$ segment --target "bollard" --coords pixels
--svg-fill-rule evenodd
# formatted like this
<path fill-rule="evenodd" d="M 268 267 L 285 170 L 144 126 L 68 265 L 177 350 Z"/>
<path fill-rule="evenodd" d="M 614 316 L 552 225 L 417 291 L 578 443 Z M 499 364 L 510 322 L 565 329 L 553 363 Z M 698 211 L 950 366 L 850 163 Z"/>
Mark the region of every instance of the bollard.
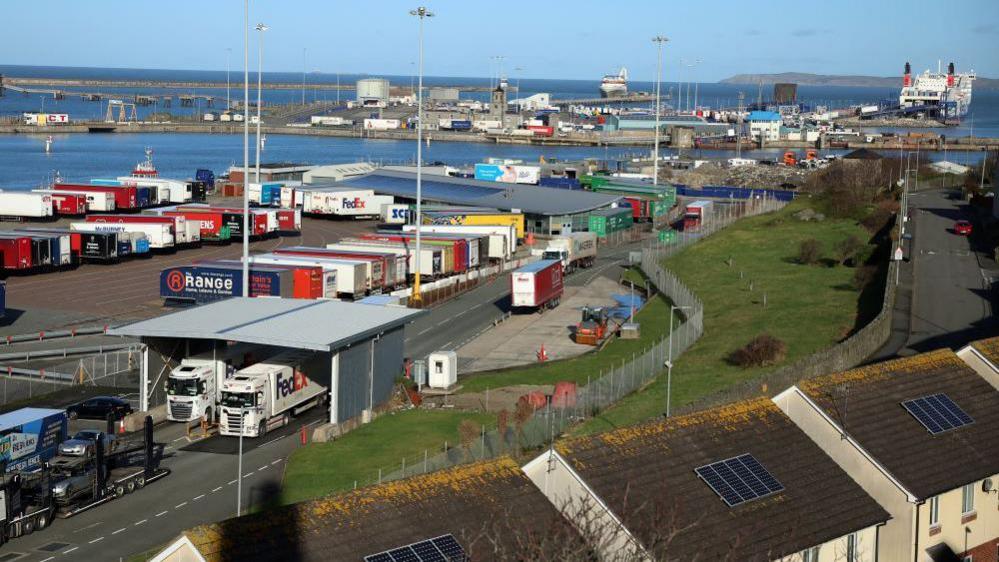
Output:
<path fill-rule="evenodd" d="M 302 426 L 300 430 L 300 439 L 301 445 L 306 445 L 307 443 L 307 436 L 306 427 Z"/>

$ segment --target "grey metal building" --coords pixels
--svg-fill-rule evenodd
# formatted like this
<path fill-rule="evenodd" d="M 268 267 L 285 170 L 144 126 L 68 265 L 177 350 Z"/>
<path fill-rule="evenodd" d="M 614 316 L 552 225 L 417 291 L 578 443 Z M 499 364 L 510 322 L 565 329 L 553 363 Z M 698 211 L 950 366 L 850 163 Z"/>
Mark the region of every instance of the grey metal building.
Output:
<path fill-rule="evenodd" d="M 269 298 L 233 298 L 206 305 L 185 309 L 159 317 L 129 324 L 109 330 L 110 334 L 137 337 L 145 344 L 140 371 L 140 408 L 144 411 L 167 403 L 163 383 L 172 369 L 184 358 L 235 342 L 292 349 L 312 350 L 329 362 L 330 369 L 322 369 L 318 383 L 328 387 L 330 394 L 328 418 L 329 423 L 343 423 L 383 404 L 391 395 L 395 379 L 403 373 L 404 326 L 426 312 L 397 306 L 352 303 L 332 300 L 312 300 Z"/>

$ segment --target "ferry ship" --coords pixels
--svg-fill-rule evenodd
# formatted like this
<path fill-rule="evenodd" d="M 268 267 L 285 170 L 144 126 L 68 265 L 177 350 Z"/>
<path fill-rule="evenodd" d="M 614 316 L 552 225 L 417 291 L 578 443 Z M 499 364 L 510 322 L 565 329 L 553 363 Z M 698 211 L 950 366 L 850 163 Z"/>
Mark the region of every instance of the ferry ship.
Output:
<path fill-rule="evenodd" d="M 153 164 L 152 159 L 153 150 L 147 147 L 145 150 L 146 159 L 142 162 L 137 163 L 131 174 L 132 177 L 143 178 L 153 178 L 158 177 L 158 172 Z"/>
<path fill-rule="evenodd" d="M 628 74 L 626 68 L 622 67 L 616 75 L 607 74 L 603 77 L 600 88 L 600 93 L 602 98 L 618 97 L 627 95 L 627 80 Z"/>
<path fill-rule="evenodd" d="M 967 115 L 972 99 L 972 88 L 976 75 L 974 71 L 959 74 L 955 73 L 955 64 L 950 62 L 946 73 L 942 73 L 939 68 L 935 74 L 928 70 L 912 78 L 910 63 L 906 62 L 902 88 L 899 98 L 899 107 L 906 108 L 925 106 L 936 106 L 935 112 L 940 119 L 946 121 L 960 120 Z"/>

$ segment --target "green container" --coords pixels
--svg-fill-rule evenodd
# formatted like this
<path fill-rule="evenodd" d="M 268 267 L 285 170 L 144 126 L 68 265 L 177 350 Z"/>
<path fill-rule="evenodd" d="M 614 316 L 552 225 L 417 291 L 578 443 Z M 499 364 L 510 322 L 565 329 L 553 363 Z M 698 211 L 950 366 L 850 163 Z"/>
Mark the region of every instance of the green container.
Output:
<path fill-rule="evenodd" d="M 666 229 L 658 232 L 658 239 L 660 243 L 670 244 L 676 242 L 677 235 L 676 231 L 671 229 Z"/>
<path fill-rule="evenodd" d="M 594 188 L 603 186 L 609 183 L 609 180 L 605 177 L 598 176 L 592 175 L 584 175 L 580 180 L 581 186 L 592 189 Z"/>
<path fill-rule="evenodd" d="M 597 234 L 598 237 L 605 237 L 612 233 L 621 231 L 631 227 L 633 223 L 633 218 L 631 208 L 617 208 L 615 209 L 604 209 L 592 212 L 589 217 L 588 226 L 588 230 Z"/>

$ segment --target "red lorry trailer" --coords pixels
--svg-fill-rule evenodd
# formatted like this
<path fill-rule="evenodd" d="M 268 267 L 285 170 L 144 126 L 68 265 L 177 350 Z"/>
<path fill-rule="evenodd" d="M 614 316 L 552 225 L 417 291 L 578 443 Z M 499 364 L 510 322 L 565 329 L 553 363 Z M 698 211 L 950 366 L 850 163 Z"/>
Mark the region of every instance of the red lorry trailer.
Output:
<path fill-rule="evenodd" d="M 563 293 L 563 272 L 561 260 L 541 260 L 522 267 L 511 273 L 511 304 L 514 309 L 543 311 L 557 306 Z"/>
<path fill-rule="evenodd" d="M 86 214 L 87 208 L 87 198 L 85 194 L 71 193 L 52 193 L 50 194 L 55 214 L 61 216 L 82 216 Z"/>
<path fill-rule="evenodd" d="M 65 183 L 57 183 L 53 185 L 53 189 L 64 191 L 109 193 L 113 195 L 116 209 L 121 210 L 134 210 L 138 208 L 137 199 L 137 188 L 134 186 L 109 186 L 85 184 Z"/>
<path fill-rule="evenodd" d="M 683 222 L 683 229 L 686 231 L 699 229 L 701 225 L 711 210 L 713 202 L 705 200 L 701 200 L 692 202 L 685 207 L 685 212 Z"/>
<path fill-rule="evenodd" d="M 230 234 L 232 239 L 237 240 L 241 239 L 242 235 L 243 216 L 242 209 L 238 209 L 223 207 L 193 206 L 179 206 L 173 210 L 179 212 L 222 213 L 224 224 L 230 227 Z M 256 212 L 251 209 L 249 217 L 250 229 L 250 238 L 258 238 L 267 236 L 268 232 L 267 217 L 266 212 Z"/>
<path fill-rule="evenodd" d="M 159 213 L 161 216 L 172 217 L 183 217 L 189 221 L 198 221 L 202 240 L 228 243 L 232 240 L 227 236 L 223 236 L 222 232 L 224 224 L 223 214 L 220 212 L 208 212 L 180 210 L 172 211 L 168 211 L 164 210 Z"/>
<path fill-rule="evenodd" d="M 396 256 L 391 254 L 344 251 L 331 249 L 297 246 L 288 248 L 277 248 L 272 251 L 273 254 L 286 256 L 320 258 L 358 260 L 375 262 L 370 269 L 372 276 L 372 284 L 374 284 L 379 271 L 381 281 L 380 286 L 384 288 L 393 288 L 400 284 L 399 279 L 395 276 Z M 402 283 L 406 281 L 403 276 Z"/>
<path fill-rule="evenodd" d="M 0 259 L 2 259 L 2 265 L 4 270 L 25 270 L 33 267 L 32 251 L 33 247 L 31 237 L 26 235 L 0 238 Z"/>
<path fill-rule="evenodd" d="M 299 265 L 268 264 L 264 265 L 252 264 L 250 270 L 284 270 L 292 273 L 292 285 L 291 298 L 304 299 L 317 299 L 327 297 L 324 282 L 324 273 L 322 267 L 305 264 Z M 196 262 L 195 267 L 237 267 L 241 269 L 243 263 L 239 260 L 224 260 L 212 260 L 200 262 Z"/>
<path fill-rule="evenodd" d="M 452 267 L 454 273 L 462 273 L 468 269 L 468 241 L 464 239 L 446 238 L 424 235 L 421 235 L 421 241 L 443 242 L 451 245 L 453 257 Z M 416 233 L 389 234 L 383 233 L 365 233 L 360 235 L 361 239 L 385 241 L 401 242 L 415 247 Z"/>

